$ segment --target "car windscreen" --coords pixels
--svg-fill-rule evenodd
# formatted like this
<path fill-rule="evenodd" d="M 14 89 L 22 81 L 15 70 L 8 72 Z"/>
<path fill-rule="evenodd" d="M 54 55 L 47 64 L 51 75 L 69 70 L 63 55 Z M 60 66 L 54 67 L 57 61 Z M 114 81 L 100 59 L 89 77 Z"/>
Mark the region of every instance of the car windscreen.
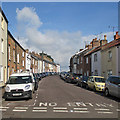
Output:
<path fill-rule="evenodd" d="M 95 78 L 96 83 L 97 82 L 100 82 L 105 83 L 105 79 L 103 78 Z"/>
<path fill-rule="evenodd" d="M 88 77 L 86 76 L 84 76 L 83 79 L 83 81 L 88 81 Z"/>
<path fill-rule="evenodd" d="M 11 76 L 8 81 L 7 83 L 10 84 L 19 84 L 32 83 L 32 79 L 31 76 Z"/>

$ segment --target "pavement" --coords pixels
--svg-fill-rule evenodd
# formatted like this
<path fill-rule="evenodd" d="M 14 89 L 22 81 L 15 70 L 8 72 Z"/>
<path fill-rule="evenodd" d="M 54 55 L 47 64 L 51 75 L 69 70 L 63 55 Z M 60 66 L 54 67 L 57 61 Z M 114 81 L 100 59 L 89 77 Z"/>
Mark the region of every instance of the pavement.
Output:
<path fill-rule="evenodd" d="M 60 79 L 61 78 L 57 75 L 53 76 L 49 76 L 44 78 L 39 82 L 39 86 L 38 90 L 34 93 L 33 99 L 25 99 L 15 100 L 3 101 L 0 110 L 2 113 L 2 117 L 5 118 L 102 118 L 100 119 L 107 118 L 116 118 L 116 119 L 120 118 L 120 101 L 118 98 L 110 97 L 105 97 L 103 93 L 101 92 L 96 92 L 84 89 L 73 84 L 67 83 Z"/>

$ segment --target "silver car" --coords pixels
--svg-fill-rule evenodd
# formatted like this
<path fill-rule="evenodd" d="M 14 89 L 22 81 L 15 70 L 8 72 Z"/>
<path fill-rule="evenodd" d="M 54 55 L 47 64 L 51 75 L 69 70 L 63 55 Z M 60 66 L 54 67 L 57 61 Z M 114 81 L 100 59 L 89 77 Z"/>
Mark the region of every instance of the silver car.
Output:
<path fill-rule="evenodd" d="M 120 98 L 120 76 L 111 76 L 106 80 L 105 87 L 105 96 L 109 96 L 110 95 Z"/>

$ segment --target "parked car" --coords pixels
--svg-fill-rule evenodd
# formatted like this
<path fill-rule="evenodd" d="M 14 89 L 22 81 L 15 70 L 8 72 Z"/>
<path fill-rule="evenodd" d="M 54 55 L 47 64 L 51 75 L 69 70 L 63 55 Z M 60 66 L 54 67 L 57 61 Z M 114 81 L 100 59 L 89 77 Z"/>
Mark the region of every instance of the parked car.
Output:
<path fill-rule="evenodd" d="M 64 80 L 65 80 L 65 77 L 67 72 L 61 72 L 60 74 L 60 78 Z"/>
<path fill-rule="evenodd" d="M 74 77 L 74 83 L 77 83 L 78 84 L 79 79 L 80 81 L 81 75 L 82 74 L 75 74 L 73 75 Z"/>
<path fill-rule="evenodd" d="M 105 96 L 109 96 L 110 95 L 120 98 L 120 76 L 111 76 L 106 80 L 105 85 Z"/>
<path fill-rule="evenodd" d="M 4 98 L 5 96 L 5 99 L 24 98 L 30 98 L 32 99 L 34 91 L 35 91 L 35 80 L 32 73 L 16 73 L 12 74 L 9 78 L 9 79 L 6 84 Z"/>
<path fill-rule="evenodd" d="M 105 81 L 104 77 L 100 76 L 90 76 L 87 82 L 87 88 L 91 89 L 95 91 L 104 91 L 105 87 Z"/>
<path fill-rule="evenodd" d="M 74 79 L 76 79 L 73 73 L 70 73 L 69 77 L 67 79 L 68 82 L 71 83 L 76 83 L 76 80 Z"/>
<path fill-rule="evenodd" d="M 40 73 L 37 73 L 38 80 L 40 81 L 41 79 Z"/>
<path fill-rule="evenodd" d="M 66 73 L 64 77 L 64 80 L 68 83 L 69 83 L 68 79 L 69 79 L 70 74 L 68 73 Z"/>
<path fill-rule="evenodd" d="M 86 89 L 88 78 L 90 77 L 86 76 L 81 76 L 79 80 L 78 78 L 78 85 L 82 87 L 85 87 Z"/>
<path fill-rule="evenodd" d="M 33 73 L 33 75 L 35 82 L 35 90 L 39 89 L 38 88 L 39 80 L 38 75 Z"/>

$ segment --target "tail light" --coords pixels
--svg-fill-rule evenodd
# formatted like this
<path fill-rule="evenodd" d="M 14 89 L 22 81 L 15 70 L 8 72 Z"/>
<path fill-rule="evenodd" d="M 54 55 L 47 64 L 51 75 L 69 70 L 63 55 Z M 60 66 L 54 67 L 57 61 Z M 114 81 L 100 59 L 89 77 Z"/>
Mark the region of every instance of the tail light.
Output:
<path fill-rule="evenodd" d="M 74 77 L 71 78 L 74 79 Z"/>

